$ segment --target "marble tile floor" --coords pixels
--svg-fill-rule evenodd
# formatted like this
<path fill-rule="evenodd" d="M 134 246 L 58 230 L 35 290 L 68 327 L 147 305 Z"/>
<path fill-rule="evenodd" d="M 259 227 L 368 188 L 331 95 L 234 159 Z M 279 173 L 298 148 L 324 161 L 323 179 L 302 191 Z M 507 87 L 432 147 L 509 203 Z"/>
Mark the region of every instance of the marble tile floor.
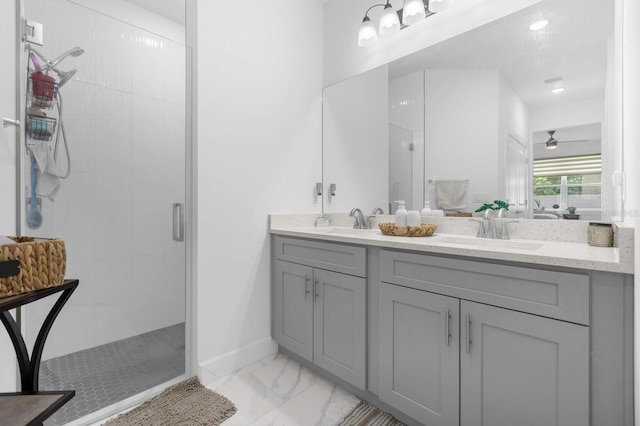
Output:
<path fill-rule="evenodd" d="M 234 402 L 238 410 L 235 415 L 223 422 L 223 426 L 334 426 L 360 402 L 358 398 L 323 379 L 282 354 L 275 354 L 205 385 L 209 388 L 225 396 Z"/>

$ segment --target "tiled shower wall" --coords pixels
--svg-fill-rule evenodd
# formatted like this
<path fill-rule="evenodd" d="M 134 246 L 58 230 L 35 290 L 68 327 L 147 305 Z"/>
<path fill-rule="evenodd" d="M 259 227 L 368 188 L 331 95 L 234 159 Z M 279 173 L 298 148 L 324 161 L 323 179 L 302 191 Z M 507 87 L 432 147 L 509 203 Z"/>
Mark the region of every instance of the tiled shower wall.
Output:
<path fill-rule="evenodd" d="M 79 278 L 80 285 L 56 321 L 46 344 L 44 358 L 51 358 L 183 322 L 185 318 L 185 244 L 172 240 L 172 203 L 185 203 L 185 57 L 184 26 L 148 12 L 122 0 L 25 0 L 25 17 L 44 24 L 44 47 L 36 48 L 51 59 L 75 46 L 84 47 L 83 56 L 66 58 L 58 67 L 63 70 L 77 68 L 78 72 L 72 81 L 60 88 L 64 111 L 63 118 L 71 156 L 72 175 L 64 180 L 54 201 L 43 199 L 42 212 L 44 220 L 40 229 L 23 228 L 25 235 L 63 238 L 67 249 L 67 278 Z M 45 300 L 30 305 L 25 316 L 28 340 L 34 341 L 37 330 L 53 301 Z M 59 147 L 59 167 L 65 171 L 64 151 Z M 28 166 L 23 186 L 28 187 Z"/>
<path fill-rule="evenodd" d="M 410 169 L 411 182 L 403 182 L 406 190 L 410 190 L 413 205 L 406 204 L 407 210 L 422 210 L 424 203 L 424 198 L 428 189 L 427 183 L 423 181 L 425 177 L 424 168 L 424 145 L 424 118 L 425 114 L 424 89 L 424 74 L 422 70 L 406 76 L 389 81 L 389 123 L 411 132 L 411 141 L 414 145 L 411 152 L 408 147 L 403 146 L 404 155 L 402 158 L 409 161 L 404 163 L 390 165 L 390 173 L 393 177 L 394 172 Z M 392 212 L 395 213 L 398 205 L 394 205 Z M 390 202 L 398 198 L 391 197 Z M 395 136 L 390 133 L 390 138 Z M 431 208 L 435 208 L 432 204 Z"/>

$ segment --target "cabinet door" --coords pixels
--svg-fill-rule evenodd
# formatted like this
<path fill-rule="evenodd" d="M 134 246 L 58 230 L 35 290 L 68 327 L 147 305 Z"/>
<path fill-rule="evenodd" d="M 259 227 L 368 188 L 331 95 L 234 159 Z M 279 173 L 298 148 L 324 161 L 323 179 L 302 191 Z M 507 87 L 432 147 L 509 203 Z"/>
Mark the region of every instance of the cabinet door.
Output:
<path fill-rule="evenodd" d="M 389 284 L 381 283 L 379 297 L 379 397 L 383 401 L 414 418 L 424 425 L 435 426 L 459 426 L 459 300 L 457 299 Z"/>
<path fill-rule="evenodd" d="M 366 386 L 366 286 L 365 279 L 348 275 L 322 270 L 314 269 L 315 290 L 314 325 L 314 363 L 329 372 L 364 390 Z"/>
<path fill-rule="evenodd" d="M 461 305 L 462 337 L 461 350 L 461 426 L 578 426 L 589 425 L 589 327 L 475 303 L 463 301 Z"/>
<path fill-rule="evenodd" d="M 282 261 L 275 261 L 273 284 L 273 326 L 274 340 L 279 344 L 306 359 L 312 362 L 313 352 L 313 298 L 312 287 L 313 269 L 309 267 Z"/>

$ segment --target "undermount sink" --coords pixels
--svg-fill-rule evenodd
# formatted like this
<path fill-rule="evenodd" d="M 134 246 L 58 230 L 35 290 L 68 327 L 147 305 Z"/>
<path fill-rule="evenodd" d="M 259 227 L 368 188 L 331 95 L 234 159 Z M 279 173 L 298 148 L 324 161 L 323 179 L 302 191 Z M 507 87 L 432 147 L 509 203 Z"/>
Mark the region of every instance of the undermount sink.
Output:
<path fill-rule="evenodd" d="M 557 212 L 553 211 L 539 210 L 534 210 L 533 218 L 536 219 L 559 219 L 562 217 L 562 213 Z"/>
<path fill-rule="evenodd" d="M 348 228 L 332 228 L 327 232 L 332 233 L 349 234 L 356 235 L 360 235 L 370 233 L 376 233 L 380 234 L 380 233 L 379 229 L 368 229 Z"/>
<path fill-rule="evenodd" d="M 543 243 L 521 241 L 503 240 L 494 239 L 476 238 L 454 237 L 442 237 L 437 240 L 438 243 L 451 244 L 470 245 L 478 247 L 508 248 L 526 250 L 536 250 L 543 247 Z"/>

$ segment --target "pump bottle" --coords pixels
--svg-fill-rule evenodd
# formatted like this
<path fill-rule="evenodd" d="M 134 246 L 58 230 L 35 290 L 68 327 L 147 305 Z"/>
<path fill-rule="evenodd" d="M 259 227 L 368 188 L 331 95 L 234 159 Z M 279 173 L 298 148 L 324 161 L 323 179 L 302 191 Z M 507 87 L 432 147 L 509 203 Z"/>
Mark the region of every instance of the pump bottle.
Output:
<path fill-rule="evenodd" d="M 404 200 L 396 201 L 399 205 L 395 215 L 395 224 L 398 226 L 407 226 L 407 217 L 408 213 L 406 209 L 405 208 Z"/>
<path fill-rule="evenodd" d="M 422 216 L 420 217 L 431 216 L 432 216 L 432 211 L 430 208 L 430 201 L 425 201 L 424 203 L 424 207 L 421 211 L 420 215 Z"/>

